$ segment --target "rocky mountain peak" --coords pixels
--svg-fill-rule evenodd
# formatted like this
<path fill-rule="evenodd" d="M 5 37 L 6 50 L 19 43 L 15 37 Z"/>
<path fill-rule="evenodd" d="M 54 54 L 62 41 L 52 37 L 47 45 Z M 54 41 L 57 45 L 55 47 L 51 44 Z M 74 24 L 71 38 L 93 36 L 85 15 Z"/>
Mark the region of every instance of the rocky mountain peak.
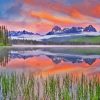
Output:
<path fill-rule="evenodd" d="M 97 31 L 92 25 L 88 25 L 90 26 L 85 27 L 83 31 L 86 32 L 97 32 Z"/>

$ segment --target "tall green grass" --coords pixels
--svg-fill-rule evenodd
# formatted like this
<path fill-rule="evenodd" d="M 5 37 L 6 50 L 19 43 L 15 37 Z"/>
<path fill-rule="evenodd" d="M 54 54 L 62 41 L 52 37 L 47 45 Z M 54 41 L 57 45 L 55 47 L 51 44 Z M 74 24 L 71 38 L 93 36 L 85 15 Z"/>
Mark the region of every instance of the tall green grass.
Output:
<path fill-rule="evenodd" d="M 0 76 L 0 100 L 100 100 L 100 77 L 98 75 L 94 75 L 90 77 L 83 75 L 82 75 L 79 77 L 76 76 L 72 74 L 68 74 L 60 75 L 49 76 L 45 78 L 41 76 L 39 77 L 34 76 L 31 74 L 23 74 L 25 73 L 20 74 L 12 73 L 13 74 L 1 73 Z"/>

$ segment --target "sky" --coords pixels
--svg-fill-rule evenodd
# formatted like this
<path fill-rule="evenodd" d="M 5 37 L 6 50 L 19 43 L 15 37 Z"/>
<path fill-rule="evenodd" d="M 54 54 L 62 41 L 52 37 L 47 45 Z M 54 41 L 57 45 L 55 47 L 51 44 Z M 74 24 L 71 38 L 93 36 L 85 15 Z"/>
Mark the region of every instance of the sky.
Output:
<path fill-rule="evenodd" d="M 0 0 L 0 25 L 6 25 L 9 30 L 24 30 L 31 31 L 35 33 L 37 33 L 44 34 L 48 32 L 56 25 L 62 27 L 62 28 L 67 27 L 78 26 L 82 26 L 84 27 L 90 24 L 94 25 L 94 28 L 95 26 L 97 30 L 100 30 L 100 0 Z"/>

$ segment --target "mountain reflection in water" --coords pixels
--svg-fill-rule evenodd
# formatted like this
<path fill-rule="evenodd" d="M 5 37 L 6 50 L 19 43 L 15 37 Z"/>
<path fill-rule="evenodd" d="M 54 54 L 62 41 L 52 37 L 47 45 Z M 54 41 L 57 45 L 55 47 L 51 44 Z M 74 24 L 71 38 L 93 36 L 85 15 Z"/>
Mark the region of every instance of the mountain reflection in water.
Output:
<path fill-rule="evenodd" d="M 32 72 L 32 70 L 36 72 L 43 72 L 51 74 L 53 74 L 62 72 L 73 71 L 83 72 L 91 74 L 92 73 L 99 73 L 100 71 L 100 55 L 90 55 L 70 53 L 60 52 L 55 52 L 47 50 L 41 49 L 14 49 L 16 48 L 10 49 L 12 48 L 8 49 L 7 48 L 0 51 L 0 65 L 2 68 L 13 69 L 21 69 L 25 70 L 30 69 Z"/>

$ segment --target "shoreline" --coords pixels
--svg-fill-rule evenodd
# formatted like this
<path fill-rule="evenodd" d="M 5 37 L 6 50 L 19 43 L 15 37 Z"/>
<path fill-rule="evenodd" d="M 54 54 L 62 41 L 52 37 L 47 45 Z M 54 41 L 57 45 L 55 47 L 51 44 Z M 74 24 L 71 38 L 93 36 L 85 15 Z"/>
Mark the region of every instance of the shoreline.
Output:
<path fill-rule="evenodd" d="M 100 48 L 100 45 L 11 45 L 13 46 L 8 46 L 10 47 L 17 48 L 15 47 L 22 48 L 59 48 L 57 47 L 62 48 L 85 48 L 83 47 L 88 48 L 96 48 L 94 47 L 99 48 Z"/>
<path fill-rule="evenodd" d="M 100 48 L 100 45 L 13 45 L 11 46 L 0 46 L 0 48 Z"/>

